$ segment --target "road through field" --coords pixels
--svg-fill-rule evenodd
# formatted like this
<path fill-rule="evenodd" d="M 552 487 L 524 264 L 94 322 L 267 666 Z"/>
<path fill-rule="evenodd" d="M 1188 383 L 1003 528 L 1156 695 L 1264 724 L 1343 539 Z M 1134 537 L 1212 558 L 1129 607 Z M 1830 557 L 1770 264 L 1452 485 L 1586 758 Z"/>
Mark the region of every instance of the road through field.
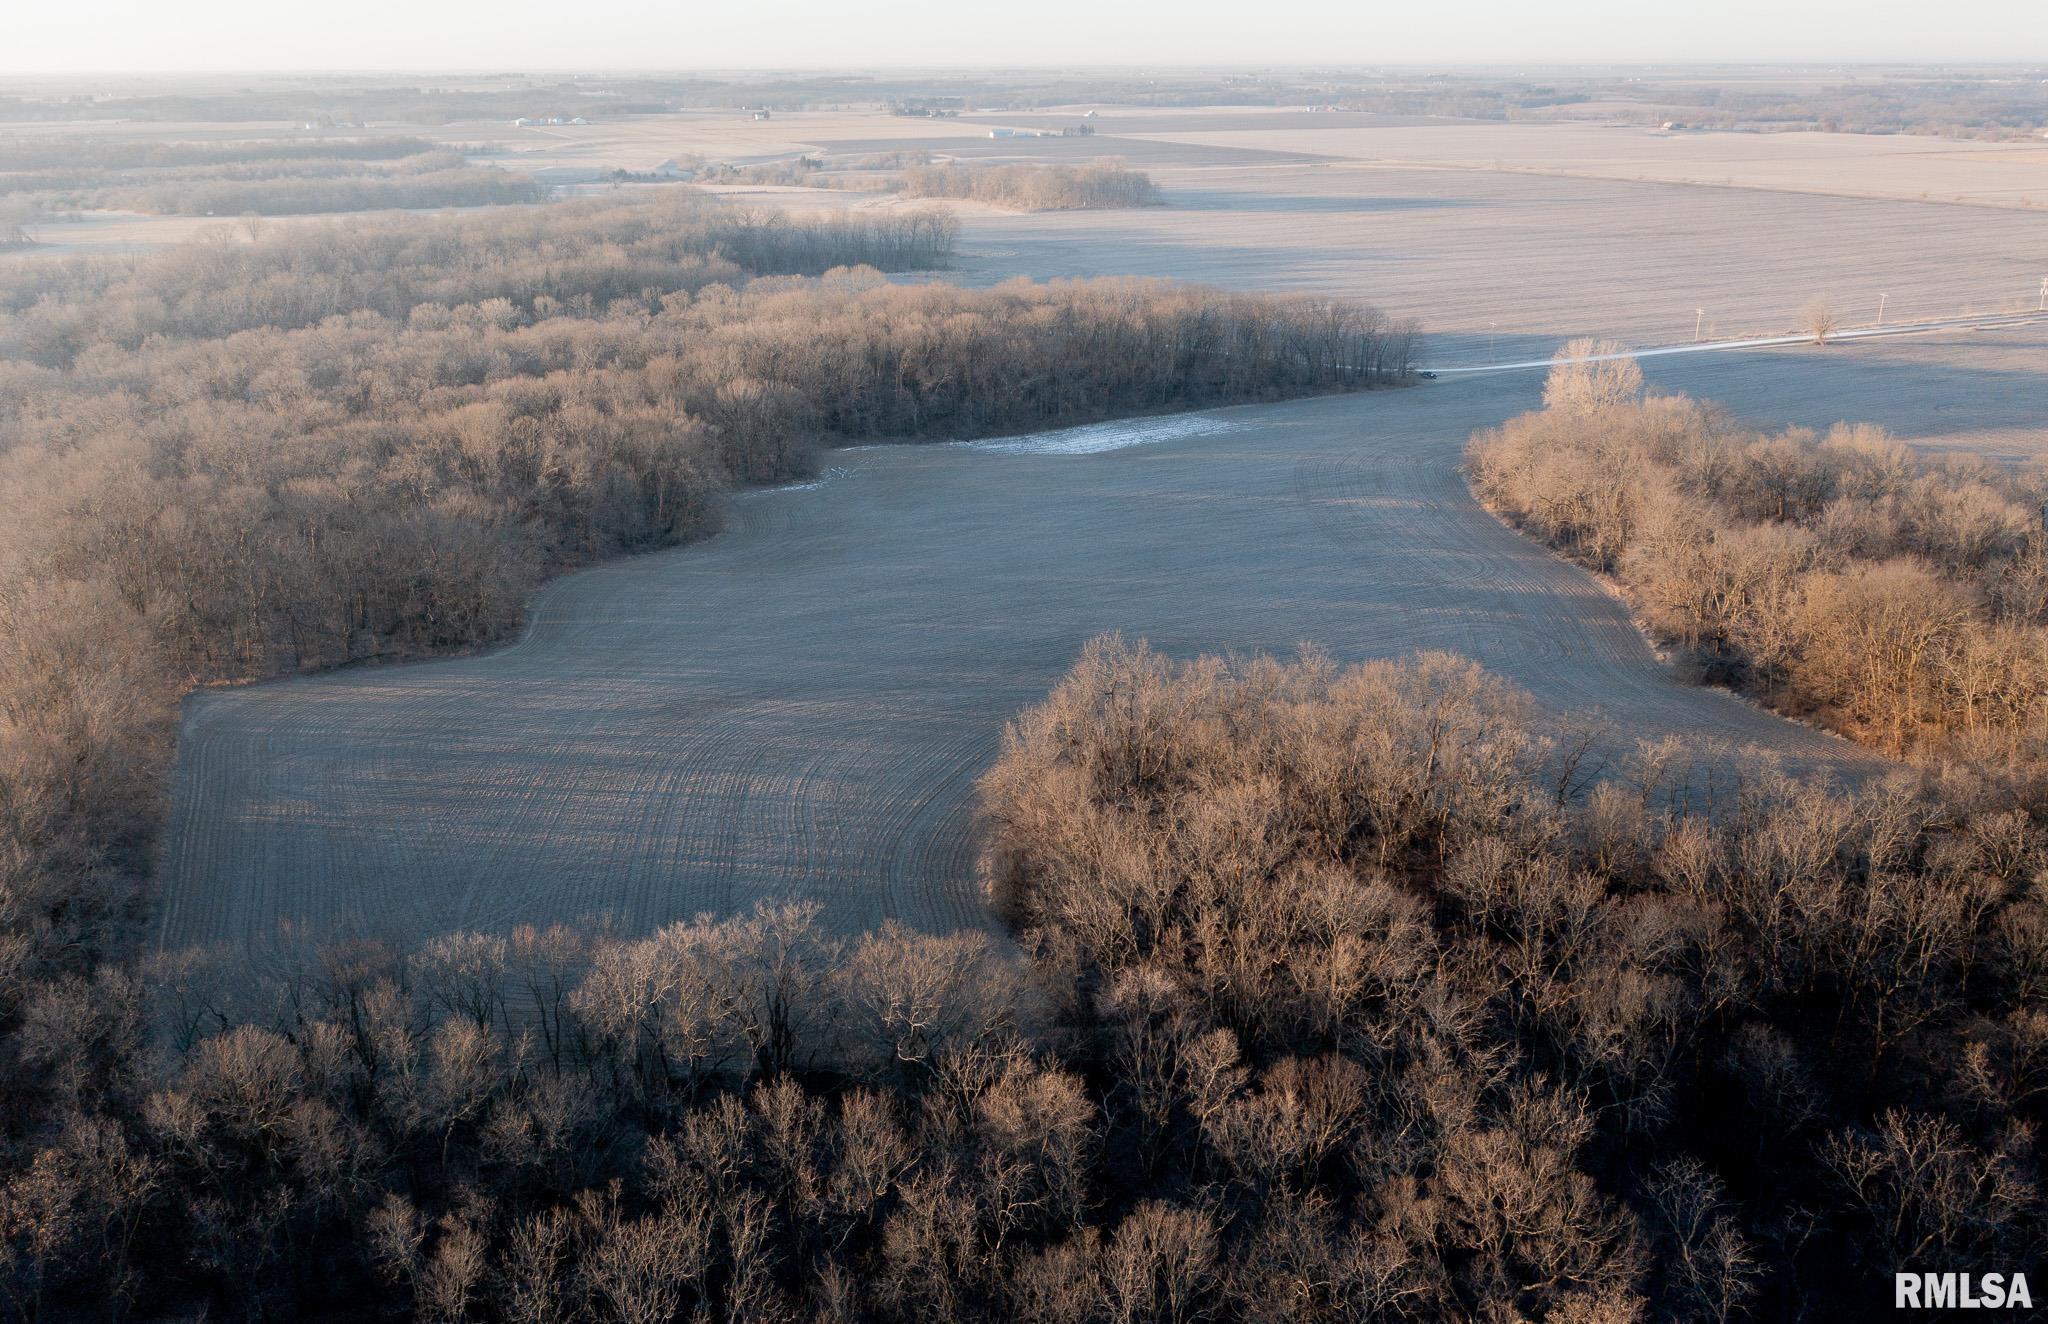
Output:
<path fill-rule="evenodd" d="M 1527 687 L 1550 714 L 1605 714 L 1630 737 L 1677 733 L 1766 746 L 1800 768 L 1870 767 L 1867 757 L 1833 738 L 1772 718 L 1724 694 L 1686 687 L 1656 662 L 1617 601 L 1592 580 L 1496 523 L 1468 498 L 1457 466 L 1466 435 L 1536 403 L 1534 375 L 1500 374 L 1387 392 L 1248 407 L 1004 442 L 876 447 L 834 454 L 821 481 L 737 498 L 726 532 L 686 549 L 614 563 L 560 580 L 539 597 L 522 641 L 492 654 L 445 662 L 347 671 L 194 696 L 186 711 L 161 901 L 163 944 L 224 944 L 258 961 L 289 940 L 426 934 L 605 916 L 630 933 L 702 911 L 729 913 L 768 897 L 808 896 L 849 932 L 893 918 L 932 931 L 989 924 L 974 883 L 970 793 L 1012 714 L 1042 696 L 1092 634 L 1118 629 L 1178 654 L 1324 644 L 1344 661 L 1438 647 L 1471 656 Z M 1705 356 L 1739 386 L 1740 356 Z"/>
<path fill-rule="evenodd" d="M 1935 335 L 1946 333 L 2028 329 L 2048 325 L 2048 311 L 1968 317 L 1906 324 L 1830 329 L 1827 343 Z M 1628 348 L 1576 357 L 1569 361 L 1590 363 L 1785 347 L 1816 343 L 1811 331 L 1794 334 Z M 1541 357 L 1513 362 L 1483 361 L 1459 365 L 1434 365 L 1420 369 L 1425 377 L 1480 374 L 1551 368 L 1564 361 L 1555 353 Z"/>

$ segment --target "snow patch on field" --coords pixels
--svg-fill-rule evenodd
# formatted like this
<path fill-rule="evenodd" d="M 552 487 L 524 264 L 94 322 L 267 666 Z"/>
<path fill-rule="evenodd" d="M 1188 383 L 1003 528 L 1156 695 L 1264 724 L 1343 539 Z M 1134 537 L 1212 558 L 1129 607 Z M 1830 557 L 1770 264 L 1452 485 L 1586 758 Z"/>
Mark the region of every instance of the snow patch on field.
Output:
<path fill-rule="evenodd" d="M 854 476 L 859 470 L 859 466 L 836 466 L 826 468 L 815 478 L 747 492 L 740 495 L 764 495 L 770 493 L 802 492 L 820 489 L 832 482 Z"/>
<path fill-rule="evenodd" d="M 961 442 L 960 446 L 987 453 L 1073 455 L 1093 454 L 1189 437 L 1241 430 L 1241 424 L 1220 418 L 1198 415 L 1116 421 L 1027 435 Z"/>

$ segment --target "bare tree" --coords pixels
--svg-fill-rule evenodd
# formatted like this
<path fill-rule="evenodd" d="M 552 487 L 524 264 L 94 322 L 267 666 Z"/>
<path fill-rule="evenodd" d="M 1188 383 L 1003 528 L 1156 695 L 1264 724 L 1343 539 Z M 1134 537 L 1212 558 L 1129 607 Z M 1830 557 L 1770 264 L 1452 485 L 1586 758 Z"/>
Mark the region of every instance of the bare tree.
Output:
<path fill-rule="evenodd" d="M 1624 346 L 1616 340 L 1576 339 L 1561 347 L 1546 379 L 1543 398 L 1545 407 L 1568 413 L 1582 413 L 1638 402 L 1643 392 L 1643 377 L 1639 362 L 1628 355 Z"/>
<path fill-rule="evenodd" d="M 1824 345 L 1839 326 L 1839 319 L 1830 302 L 1824 298 L 1816 298 L 1807 304 L 1802 311 L 1802 325 L 1812 335 L 1815 345 Z"/>

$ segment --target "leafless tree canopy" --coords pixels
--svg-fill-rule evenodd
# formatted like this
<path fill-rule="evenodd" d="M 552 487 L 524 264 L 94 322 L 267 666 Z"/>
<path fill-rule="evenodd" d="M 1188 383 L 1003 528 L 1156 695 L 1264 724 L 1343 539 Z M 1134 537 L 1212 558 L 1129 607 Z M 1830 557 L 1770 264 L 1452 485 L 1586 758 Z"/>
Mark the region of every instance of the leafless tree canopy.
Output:
<path fill-rule="evenodd" d="M 1469 452 L 1472 481 L 1482 500 L 1572 557 L 1621 580 L 1654 630 L 1686 652 L 1706 678 L 1728 681 L 1791 713 L 1810 716 L 1886 750 L 1969 757 L 2038 772 L 2048 749 L 2048 475 L 1964 458 L 1922 458 L 1872 426 L 1838 425 L 1822 436 L 1800 428 L 1771 436 L 1737 426 L 1714 408 L 1680 397 L 1641 398 L 1640 378 L 1615 392 L 1589 390 L 1582 364 L 1567 363 L 1554 370 L 1544 409 L 1477 436 Z"/>
<path fill-rule="evenodd" d="M 983 166 L 950 163 L 913 167 L 899 175 L 895 186 L 911 197 L 964 198 L 1019 210 L 1054 210 L 1124 208 L 1155 205 L 1162 200 L 1149 176 L 1116 163 L 1101 163 L 1079 168 L 1039 164 Z"/>
<path fill-rule="evenodd" d="M 12 268 L 0 290 L 0 498 L 13 514 L 0 529 L 0 767 L 8 773 L 7 858 L 38 880 L 5 895 L 6 928 L 57 954 L 124 903 L 94 880 L 132 872 L 145 857 L 173 698 L 191 683 L 471 646 L 503 636 L 539 578 L 571 564 L 688 539 L 713 529 L 724 489 L 810 473 L 820 448 L 857 441 L 1022 431 L 1128 413 L 1396 382 L 1406 375 L 1415 333 L 1354 304 L 1249 297 L 1147 282 L 1012 284 L 993 290 L 890 286 L 871 264 L 918 268 L 943 260 L 953 233 L 945 217 L 913 214 L 804 224 L 682 200 L 262 234 L 255 243 L 202 244 L 145 262 Z"/>
<path fill-rule="evenodd" d="M 394 208 L 420 208 L 539 202 L 548 192 L 529 175 L 491 165 L 470 165 L 467 153 L 408 138 L 263 142 L 184 143 L 65 138 L 61 148 L 46 139 L 0 139 L 0 200 L 27 213 L 60 213 L 78 209 L 113 208 L 163 214 L 235 216 L 246 213 L 274 215 Z"/>
<path fill-rule="evenodd" d="M 1975 1272 L 2021 1260 L 2044 1232 L 2034 1134 L 2048 1100 L 2048 908 L 2031 881 L 2048 864 L 2038 826 L 1988 783 L 1899 779 L 1853 792 L 1755 772 L 1704 815 L 1686 747 L 1644 747 L 1583 798 L 1560 793 L 1526 700 L 1470 663 L 1441 653 L 1344 669 L 1327 658 L 1177 661 L 1107 638 L 1011 730 L 983 789 L 990 876 L 1024 953 L 983 934 L 828 936 L 805 907 L 773 906 L 629 938 L 565 929 L 449 934 L 407 954 L 361 945 L 316 953 L 279 981 L 253 988 L 230 954 L 185 953 L 9 986 L 0 1286 L 17 1315 L 275 1318 L 327 1309 L 456 1320 L 1709 1320 L 1796 1317 L 1810 1299 L 1875 1300 L 1900 1262 Z"/>
<path fill-rule="evenodd" d="M 1645 388 L 1640 365 L 1618 341 L 1612 340 L 1578 339 L 1565 344 L 1545 380 L 1544 407 L 1561 415 L 1592 414 L 1610 407 L 1638 402 Z"/>
<path fill-rule="evenodd" d="M 1815 344 L 1826 344 L 1839 326 L 1839 319 L 1831 303 L 1824 299 L 1815 299 L 1806 306 L 1801 314 L 1804 327 L 1811 333 Z"/>
<path fill-rule="evenodd" d="M 692 159 L 677 168 L 698 182 L 728 182 L 894 192 L 917 198 L 946 198 L 976 201 L 1022 211 L 1129 208 L 1156 205 L 1163 201 L 1150 176 L 1110 160 L 1079 167 L 1034 163 L 1002 165 L 955 162 L 934 163 L 928 151 L 918 150 L 854 157 L 832 158 L 801 156 L 743 165 Z"/>
<path fill-rule="evenodd" d="M 1095 1024 L 1141 1164 L 1220 1183 L 1248 1294 L 1217 1317 L 1320 1318 L 1333 1316 L 1718 1319 L 1789 1315 L 1825 1282 L 1860 1301 L 1898 1265 L 1933 1252 L 1966 1260 L 2041 1223 L 2032 1133 L 2043 1099 L 1960 1082 L 2005 1053 L 1974 1036 L 2042 1035 L 2039 976 L 1994 955 L 2040 923 L 2039 827 L 1994 784 L 1919 785 L 1909 776 L 1854 792 L 1760 774 L 1706 815 L 1682 747 L 1645 747 L 1580 801 L 1561 800 L 1523 699 L 1472 665 L 1441 653 L 1344 669 L 1312 651 L 1296 662 L 1170 659 L 1113 638 L 1096 642 L 1046 702 L 1017 721 L 984 785 L 989 885 L 1078 1021 Z"/>
<path fill-rule="evenodd" d="M 256 1319 L 332 1307 L 436 1317 L 664 1319 L 705 1309 L 746 1321 L 826 1308 L 918 1319 L 985 1307 L 1026 1251 L 1088 1256 L 1082 1277 L 1142 1313 L 1193 1311 L 1191 1287 L 1216 1266 L 1217 1224 L 1170 1191 L 1127 1231 L 1083 1247 L 1054 1234 L 1089 1223 L 1100 1106 L 1048 1035 L 1030 972 L 985 935 L 872 934 L 842 945 L 789 907 L 677 927 L 634 941 L 583 933 L 449 934 L 412 953 L 327 951 L 252 1005 L 249 972 L 186 953 L 142 969 L 138 944 L 178 696 L 195 683 L 472 646 L 502 636 L 538 579 L 567 566 L 706 533 L 731 485 L 801 476 L 833 444 L 1026 431 L 1124 414 L 1398 383 L 1408 376 L 1416 332 L 1348 302 L 1253 297 L 1146 281 L 893 286 L 882 273 L 944 266 L 954 230 L 943 214 L 896 212 L 802 223 L 668 193 L 643 200 L 300 229 L 260 225 L 148 259 L 19 264 L 0 280 L 0 726 L 0 1310 L 32 1318 L 197 1312 Z M 1051 1262 L 1023 1274 L 1049 1293 L 1068 1276 Z"/>

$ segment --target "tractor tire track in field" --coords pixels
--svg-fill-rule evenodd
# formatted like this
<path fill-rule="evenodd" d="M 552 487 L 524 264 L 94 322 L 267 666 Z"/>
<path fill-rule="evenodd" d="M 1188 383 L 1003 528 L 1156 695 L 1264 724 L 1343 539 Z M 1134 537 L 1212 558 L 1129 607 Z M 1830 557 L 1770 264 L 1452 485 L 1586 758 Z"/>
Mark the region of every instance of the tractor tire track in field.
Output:
<path fill-rule="evenodd" d="M 1479 509 L 1458 471 L 1466 436 L 1534 404 L 1535 382 L 1509 373 L 1392 392 L 1255 406 L 1125 426 L 1124 449 L 1095 449 L 1103 434 L 1027 447 L 876 446 L 844 454 L 823 481 L 736 497 L 724 533 L 685 549 L 605 565 L 559 580 L 537 596 L 522 639 L 495 653 L 446 661 L 344 671 L 193 696 L 185 713 L 163 877 L 158 940 L 165 946 L 223 945 L 262 968 L 300 942 L 377 936 L 408 944 L 440 931 L 609 918 L 623 933 L 784 897 L 817 900 L 831 925 L 855 933 L 893 919 L 927 931 L 993 926 L 973 876 L 972 785 L 998 750 L 1003 723 L 1047 691 L 1091 635 L 1117 629 L 1178 655 L 1325 645 L 1342 662 L 1442 647 L 1471 656 L 1520 684 L 1555 718 L 1597 712 L 1616 724 L 1616 746 L 1674 733 L 1764 748 L 1794 768 L 1856 774 L 1880 764 L 1847 744 L 1679 681 L 1656 660 L 1613 595 Z"/>

